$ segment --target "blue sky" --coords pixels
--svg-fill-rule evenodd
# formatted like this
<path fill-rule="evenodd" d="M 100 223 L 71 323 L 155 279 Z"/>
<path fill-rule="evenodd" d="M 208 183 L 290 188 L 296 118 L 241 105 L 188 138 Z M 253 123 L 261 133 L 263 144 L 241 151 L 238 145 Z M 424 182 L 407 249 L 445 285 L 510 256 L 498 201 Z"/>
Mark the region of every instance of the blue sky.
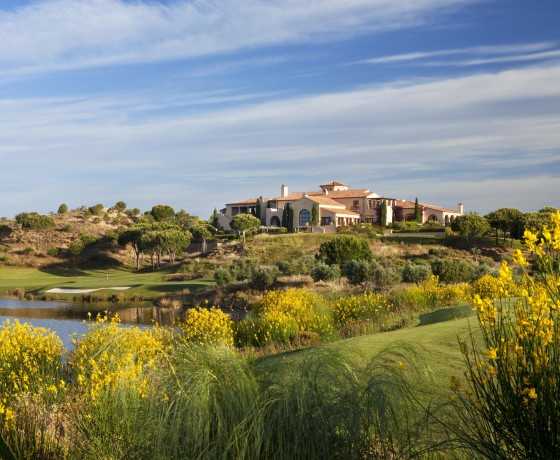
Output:
<path fill-rule="evenodd" d="M 0 216 L 12 217 L 20 211 L 54 212 L 63 201 L 71 208 L 99 203 L 109 206 L 120 200 L 144 211 L 161 202 L 205 218 L 227 202 L 257 196 L 277 196 L 282 182 L 292 191 L 316 190 L 321 183 L 336 180 L 384 195 L 454 208 L 461 201 L 466 209 L 486 213 L 500 207 L 516 207 L 525 211 L 560 205 L 560 4 L 557 0 L 325 0 L 5 0 L 0 3 Z"/>

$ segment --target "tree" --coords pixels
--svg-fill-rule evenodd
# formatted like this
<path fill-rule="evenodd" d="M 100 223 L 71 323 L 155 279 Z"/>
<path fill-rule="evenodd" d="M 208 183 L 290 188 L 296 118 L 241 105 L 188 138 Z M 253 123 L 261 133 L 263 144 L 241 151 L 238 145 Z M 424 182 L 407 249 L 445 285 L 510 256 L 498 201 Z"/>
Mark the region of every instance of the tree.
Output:
<path fill-rule="evenodd" d="M 214 208 L 212 215 L 210 219 L 210 225 L 215 229 L 219 229 L 220 225 L 219 224 L 219 218 L 218 213 L 216 208 Z"/>
<path fill-rule="evenodd" d="M 291 204 L 292 203 L 287 203 L 284 208 L 283 210 L 282 219 L 282 227 L 286 228 L 288 232 L 293 232 L 294 227 L 293 222 L 293 208 Z"/>
<path fill-rule="evenodd" d="M 245 242 L 245 236 L 247 231 L 257 231 L 260 225 L 260 220 L 254 216 L 250 214 L 238 214 L 231 219 L 230 226 L 231 228 L 239 233 L 241 233 L 243 237 L 243 242 Z"/>
<path fill-rule="evenodd" d="M 422 217 L 418 200 L 417 196 L 415 200 L 414 217 L 414 221 L 418 223 L 422 223 Z"/>
<path fill-rule="evenodd" d="M 459 233 L 461 235 L 466 237 L 469 246 L 471 246 L 475 235 L 482 235 L 486 233 L 490 230 L 490 225 L 484 217 L 475 212 L 469 212 L 456 218 L 451 225 L 452 230 Z"/>
<path fill-rule="evenodd" d="M 317 203 L 313 203 L 312 208 L 311 217 L 311 221 L 312 225 L 317 225 L 319 222 L 319 208 Z"/>
<path fill-rule="evenodd" d="M 258 198 L 256 202 L 255 209 L 255 215 L 259 220 L 261 222 L 261 226 L 265 224 L 265 218 L 263 218 L 263 202 L 262 198 Z"/>
<path fill-rule="evenodd" d="M 336 264 L 342 267 L 351 260 L 372 260 L 372 254 L 366 239 L 359 239 L 351 235 L 344 235 L 333 239 L 321 244 L 316 259 L 330 265 Z"/>
<path fill-rule="evenodd" d="M 199 241 L 201 244 L 201 252 L 206 255 L 207 249 L 207 240 L 212 238 L 214 229 L 213 227 L 207 224 L 203 223 L 190 229 L 191 233 L 195 240 Z"/>
<path fill-rule="evenodd" d="M 149 214 L 151 215 L 156 222 L 167 222 L 173 220 L 175 217 L 175 211 L 171 206 L 167 205 L 160 205 L 162 204 L 153 206 Z"/>
<path fill-rule="evenodd" d="M 490 213 L 485 216 L 491 228 L 495 230 L 496 245 L 498 245 L 499 232 L 501 231 L 503 236 L 503 240 L 505 244 L 507 234 L 509 233 L 512 241 L 513 242 L 514 229 L 517 221 L 523 216 L 523 213 L 517 209 L 513 208 L 501 208 Z"/>
<path fill-rule="evenodd" d="M 54 228 L 55 224 L 54 220 L 51 216 L 43 215 L 39 214 L 35 212 L 29 213 L 21 213 L 17 215 L 15 219 L 17 223 L 21 225 L 23 229 L 28 230 L 32 230 L 36 231 L 36 249 L 39 250 L 40 236 L 40 232 L 49 230 Z"/>
<path fill-rule="evenodd" d="M 142 234 L 146 231 L 145 225 L 133 225 L 126 230 L 120 233 L 117 240 L 119 245 L 124 246 L 130 245 L 134 252 L 135 264 L 137 271 L 139 268 L 139 260 L 141 252 L 142 252 L 141 241 Z"/>
<path fill-rule="evenodd" d="M 383 200 L 381 208 L 381 214 L 380 221 L 381 225 L 383 228 L 387 226 L 387 202 L 384 200 Z"/>
<path fill-rule="evenodd" d="M 58 209 L 57 214 L 66 214 L 68 212 L 68 208 L 67 204 L 64 203 L 60 205 Z"/>

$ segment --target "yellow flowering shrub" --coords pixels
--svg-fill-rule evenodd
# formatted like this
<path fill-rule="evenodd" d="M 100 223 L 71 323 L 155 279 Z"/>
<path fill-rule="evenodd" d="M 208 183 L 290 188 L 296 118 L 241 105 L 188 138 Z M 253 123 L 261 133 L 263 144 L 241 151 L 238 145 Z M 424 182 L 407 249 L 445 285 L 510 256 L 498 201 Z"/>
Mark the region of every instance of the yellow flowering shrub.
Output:
<path fill-rule="evenodd" d="M 44 328 L 31 326 L 27 323 L 20 323 L 17 319 L 13 322 L 7 320 L 0 327 L 0 392 L 2 400 L 0 402 L 0 413 L 4 412 L 3 407 L 13 398 L 22 395 L 27 392 L 56 394 L 61 386 L 62 366 L 62 358 L 65 350 L 60 339 L 56 334 Z"/>
<path fill-rule="evenodd" d="M 70 355 L 68 365 L 74 379 L 74 386 L 78 392 L 88 398 L 95 400 L 101 391 L 122 384 L 131 385 L 142 397 L 146 396 L 148 389 L 148 383 L 145 375 L 148 370 L 154 367 L 160 354 L 164 349 L 169 332 L 159 327 L 143 329 L 121 326 L 117 316 L 110 319 L 98 315 L 97 320 L 88 324 L 88 332 L 79 339 L 74 338 L 75 349 Z"/>
<path fill-rule="evenodd" d="M 11 444 L 22 444 L 15 441 L 26 437 L 19 434 L 25 431 L 27 438 L 34 439 L 36 433 L 32 429 L 27 433 L 17 421 L 25 416 L 25 400 L 34 399 L 36 407 L 47 407 L 56 400 L 63 396 L 66 387 L 63 379 L 63 367 L 62 360 L 65 350 L 59 337 L 54 333 L 46 329 L 17 321 L 6 320 L 0 327 L 0 435 Z"/>
<path fill-rule="evenodd" d="M 205 344 L 233 346 L 234 339 L 233 322 L 228 315 L 219 309 L 213 307 L 209 309 L 207 308 L 198 307 L 189 309 L 184 323 L 180 324 L 183 339 L 189 342 L 201 345 Z"/>
<path fill-rule="evenodd" d="M 380 323 L 387 317 L 388 313 L 392 306 L 386 298 L 380 294 L 376 294 L 365 292 L 360 296 L 354 295 L 340 298 L 333 304 L 333 317 L 335 325 L 339 327 L 345 327 L 360 322 L 365 322 Z"/>
<path fill-rule="evenodd" d="M 325 305 L 324 298 L 314 293 L 300 289 L 290 289 L 283 291 L 270 291 L 264 294 L 262 298 L 253 305 L 253 310 L 237 327 L 238 342 L 252 343 L 256 345 L 262 345 L 272 343 L 287 343 L 291 341 L 300 333 L 315 333 L 321 336 L 327 335 L 333 332 L 332 317 Z"/>
<path fill-rule="evenodd" d="M 470 299 L 470 291 L 468 283 L 446 284 L 440 284 L 438 276 L 433 275 L 419 286 L 410 286 L 392 291 L 389 297 L 391 303 L 397 310 L 410 310 L 414 312 L 419 312 L 443 307 L 452 305 L 458 302 Z"/>
<path fill-rule="evenodd" d="M 473 341 L 471 347 L 462 342 L 461 347 L 467 366 L 467 391 L 455 388 L 455 396 L 468 410 L 460 409 L 458 413 L 473 430 L 461 434 L 480 452 L 490 452 L 494 458 L 560 458 L 560 426 L 557 421 L 560 410 L 560 318 L 558 312 L 560 297 L 560 212 L 552 213 L 550 224 L 540 231 L 526 231 L 524 237 L 530 256 L 531 264 L 520 250 L 515 251 L 513 258 L 515 264 L 523 269 L 524 273 L 520 282 L 514 282 L 510 265 L 503 261 L 494 286 L 483 286 L 482 282 L 473 297 L 474 308 L 477 312 L 485 348 L 481 352 Z"/>

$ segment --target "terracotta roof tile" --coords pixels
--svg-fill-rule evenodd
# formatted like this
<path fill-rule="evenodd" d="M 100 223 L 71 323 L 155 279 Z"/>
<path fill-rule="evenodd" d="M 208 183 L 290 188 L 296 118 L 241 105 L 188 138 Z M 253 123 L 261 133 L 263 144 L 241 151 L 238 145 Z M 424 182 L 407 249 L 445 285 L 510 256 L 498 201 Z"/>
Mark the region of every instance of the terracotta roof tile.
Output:
<path fill-rule="evenodd" d="M 340 215 L 356 217 L 360 217 L 361 216 L 357 213 L 350 211 L 345 208 L 344 209 L 327 207 L 323 207 L 322 210 L 326 210 L 334 213 Z"/>

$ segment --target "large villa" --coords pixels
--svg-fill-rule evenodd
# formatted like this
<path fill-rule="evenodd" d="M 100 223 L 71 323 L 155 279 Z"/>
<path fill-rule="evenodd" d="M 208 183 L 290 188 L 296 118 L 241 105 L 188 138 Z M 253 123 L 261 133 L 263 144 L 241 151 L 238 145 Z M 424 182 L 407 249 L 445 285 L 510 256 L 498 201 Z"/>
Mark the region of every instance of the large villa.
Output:
<path fill-rule="evenodd" d="M 280 187 L 280 196 L 273 198 L 252 198 L 226 204 L 219 216 L 219 223 L 226 230 L 230 229 L 229 223 L 236 214 L 248 213 L 260 218 L 264 226 L 271 227 L 281 227 L 284 208 L 289 204 L 293 207 L 293 228 L 312 226 L 313 232 L 335 232 L 337 226 L 346 226 L 367 223 L 375 224 L 380 223 L 382 203 L 386 201 L 387 215 L 387 222 L 407 221 L 414 220 L 415 202 L 385 197 L 365 189 L 351 189 L 349 185 L 334 181 L 319 186 L 321 191 L 301 192 L 289 192 L 287 184 Z M 460 202 L 455 210 L 447 209 L 442 207 L 419 203 L 421 222 L 436 222 L 446 225 L 450 223 L 458 216 L 463 215 L 463 207 Z M 316 225 L 312 225 L 312 215 L 314 206 L 318 217 Z M 260 208 L 260 216 L 256 215 Z"/>

